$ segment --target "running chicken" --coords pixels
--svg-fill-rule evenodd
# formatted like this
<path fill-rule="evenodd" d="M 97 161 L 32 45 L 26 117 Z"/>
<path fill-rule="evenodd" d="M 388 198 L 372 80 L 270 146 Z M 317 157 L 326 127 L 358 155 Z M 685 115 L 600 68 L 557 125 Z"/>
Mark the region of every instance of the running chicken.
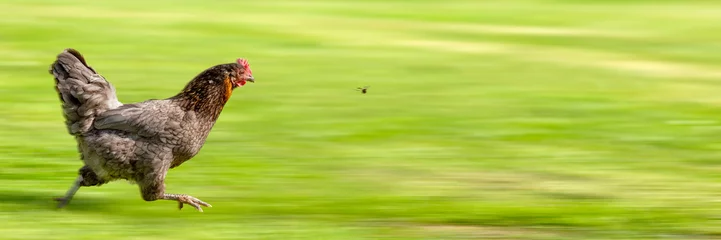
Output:
<path fill-rule="evenodd" d="M 211 205 L 190 195 L 166 193 L 164 181 L 168 170 L 178 166 L 195 156 L 203 146 L 208 135 L 233 92 L 237 88 L 254 81 L 251 70 L 246 60 L 238 59 L 235 63 L 219 64 L 203 71 L 189 82 L 181 92 L 171 98 L 128 104 L 123 104 L 118 101 L 114 87 L 103 77 L 87 64 L 83 56 L 75 49 L 67 49 L 58 55 L 56 61 L 50 66 L 50 73 L 54 76 L 56 88 L 59 95 L 68 132 L 75 137 L 80 157 L 85 164 L 79 170 L 79 176 L 63 198 L 58 198 L 60 208 L 68 204 L 80 186 L 99 186 L 114 180 L 125 179 L 139 184 L 142 198 L 146 201 L 165 200 L 177 201 L 180 209 L 187 203 L 202 212 L 201 206 L 211 207 Z"/>

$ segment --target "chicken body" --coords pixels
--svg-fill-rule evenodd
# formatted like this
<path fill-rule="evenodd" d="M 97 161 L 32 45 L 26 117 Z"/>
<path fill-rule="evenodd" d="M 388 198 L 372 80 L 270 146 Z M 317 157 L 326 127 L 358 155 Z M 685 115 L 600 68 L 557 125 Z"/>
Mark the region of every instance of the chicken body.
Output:
<path fill-rule="evenodd" d="M 244 67 L 241 62 L 214 66 L 197 75 L 178 95 L 170 98 L 123 105 L 117 99 L 113 86 L 86 64 L 81 54 L 71 48 L 60 54 L 50 70 L 56 80 L 56 87 L 63 104 L 63 111 L 69 133 L 75 136 L 84 166 L 80 168 L 78 177 L 64 198 L 59 199 L 59 207 L 66 206 L 80 186 L 99 186 L 114 180 L 123 179 L 138 183 L 142 198 L 147 201 L 153 201 L 161 199 L 178 201 L 180 209 L 185 204 L 189 204 L 202 212 L 201 206 L 211 207 L 207 203 L 188 195 L 166 193 L 164 181 L 167 171 L 190 159 L 199 152 L 220 113 L 236 87 L 244 85 L 246 81 L 254 81 L 246 62 Z"/>

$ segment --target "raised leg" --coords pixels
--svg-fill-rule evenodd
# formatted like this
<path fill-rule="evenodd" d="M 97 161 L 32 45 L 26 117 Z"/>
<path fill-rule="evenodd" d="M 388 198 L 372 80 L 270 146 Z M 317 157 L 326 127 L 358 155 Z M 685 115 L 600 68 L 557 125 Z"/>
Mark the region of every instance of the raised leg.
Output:
<path fill-rule="evenodd" d="M 149 174 L 143 177 L 143 181 L 139 181 L 140 188 L 142 196 L 145 201 L 168 200 L 178 201 L 178 205 L 179 209 L 182 209 L 184 204 L 188 204 L 194 207 L 197 211 L 203 212 L 202 206 L 208 207 L 212 207 L 211 205 L 194 197 L 184 194 L 171 194 L 165 193 L 165 185 L 164 183 L 165 173 L 161 171 L 161 173 L 153 174 Z"/>

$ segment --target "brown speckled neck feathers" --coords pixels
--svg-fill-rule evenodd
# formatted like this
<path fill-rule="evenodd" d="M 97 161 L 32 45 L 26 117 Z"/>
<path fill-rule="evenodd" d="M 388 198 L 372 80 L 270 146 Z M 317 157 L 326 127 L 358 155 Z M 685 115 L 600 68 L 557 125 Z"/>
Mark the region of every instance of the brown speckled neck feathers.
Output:
<path fill-rule="evenodd" d="M 207 121 L 216 121 L 229 98 L 232 92 L 232 84 L 227 74 L 234 70 L 233 64 L 224 64 L 215 66 L 201 73 L 188 83 L 184 89 L 177 95 L 171 98 L 175 101 L 186 111 L 195 111 L 198 117 Z"/>

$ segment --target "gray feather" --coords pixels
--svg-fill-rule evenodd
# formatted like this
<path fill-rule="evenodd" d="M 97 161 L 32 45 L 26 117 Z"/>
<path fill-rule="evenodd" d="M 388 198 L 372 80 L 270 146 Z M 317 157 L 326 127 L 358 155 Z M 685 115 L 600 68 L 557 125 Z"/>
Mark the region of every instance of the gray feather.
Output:
<path fill-rule="evenodd" d="M 107 80 L 97 73 L 85 63 L 81 56 L 74 54 L 67 49 L 57 56 L 57 60 L 51 65 L 51 72 L 55 78 L 57 91 L 62 102 L 63 114 L 66 119 L 66 125 L 69 133 L 76 136 L 86 133 L 91 129 L 93 121 L 97 114 L 112 109 L 116 108 L 122 105 L 118 100 L 114 88 Z"/>

